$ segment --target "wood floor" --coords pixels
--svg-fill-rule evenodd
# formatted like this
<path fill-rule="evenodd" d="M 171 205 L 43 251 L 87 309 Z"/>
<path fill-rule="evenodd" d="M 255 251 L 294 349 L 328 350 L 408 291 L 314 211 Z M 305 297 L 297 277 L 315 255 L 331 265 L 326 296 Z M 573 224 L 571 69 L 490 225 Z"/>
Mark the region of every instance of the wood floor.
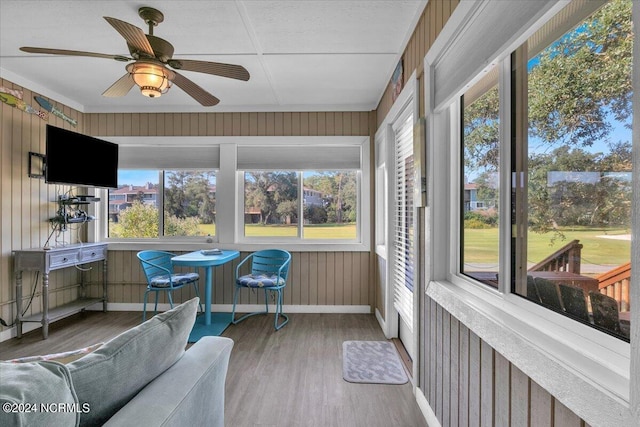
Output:
<path fill-rule="evenodd" d="M 232 427 L 266 426 L 395 427 L 418 427 L 427 426 L 413 395 L 411 384 L 397 385 L 355 384 L 344 381 L 342 377 L 342 343 L 346 340 L 385 340 L 384 336 L 374 316 L 355 314 L 291 314 L 289 323 L 279 331 L 273 330 L 273 317 L 254 316 L 237 325 L 231 325 L 223 334 L 235 341 L 230 361 L 226 384 L 225 425 Z M 51 324 L 49 338 L 43 341 L 40 330 L 29 332 L 21 338 L 0 342 L 0 360 L 18 357 L 66 351 L 107 340 L 140 322 L 141 313 L 119 312 L 87 312 Z"/>

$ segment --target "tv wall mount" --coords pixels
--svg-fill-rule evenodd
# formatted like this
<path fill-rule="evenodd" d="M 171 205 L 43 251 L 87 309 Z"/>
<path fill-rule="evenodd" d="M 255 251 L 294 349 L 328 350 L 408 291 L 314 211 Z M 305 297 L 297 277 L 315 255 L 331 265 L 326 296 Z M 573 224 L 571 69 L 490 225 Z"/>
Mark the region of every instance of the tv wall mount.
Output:
<path fill-rule="evenodd" d="M 32 178 L 45 179 L 46 156 L 43 154 L 33 152 L 29 152 L 28 165 L 28 176 Z"/>

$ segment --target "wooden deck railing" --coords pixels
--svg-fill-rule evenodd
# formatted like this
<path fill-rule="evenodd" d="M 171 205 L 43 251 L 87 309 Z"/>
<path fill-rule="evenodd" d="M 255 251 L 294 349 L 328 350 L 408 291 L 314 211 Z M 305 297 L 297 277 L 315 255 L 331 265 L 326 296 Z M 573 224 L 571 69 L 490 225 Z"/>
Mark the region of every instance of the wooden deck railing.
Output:
<path fill-rule="evenodd" d="M 599 284 L 599 292 L 613 298 L 618 302 L 619 310 L 621 312 L 630 311 L 630 289 L 631 267 L 631 263 L 629 262 L 604 273 L 597 277 Z"/>
<path fill-rule="evenodd" d="M 579 243 L 579 240 L 573 240 L 544 259 L 528 269 L 530 271 L 549 271 L 568 272 L 578 274 L 580 274 L 581 262 L 581 250 L 583 245 Z"/>

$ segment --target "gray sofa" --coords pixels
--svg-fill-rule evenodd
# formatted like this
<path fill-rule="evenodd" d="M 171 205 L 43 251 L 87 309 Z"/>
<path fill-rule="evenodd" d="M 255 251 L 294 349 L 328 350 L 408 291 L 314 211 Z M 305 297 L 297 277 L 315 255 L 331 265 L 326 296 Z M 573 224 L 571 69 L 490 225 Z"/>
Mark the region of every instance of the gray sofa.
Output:
<path fill-rule="evenodd" d="M 185 352 L 181 359 L 149 384 L 104 424 L 109 427 L 118 426 L 224 426 L 224 401 L 225 381 L 229 358 L 233 344 L 232 339 L 221 337 L 203 337 Z"/>
<path fill-rule="evenodd" d="M 123 333 L 111 340 L 91 349 L 80 357 L 67 363 L 62 363 L 54 357 L 43 356 L 36 360 L 30 358 L 0 363 L 0 403 L 4 409 L 0 413 L 0 426 L 136 426 L 176 426 L 193 425 L 224 426 L 224 394 L 226 377 L 233 340 L 222 337 L 203 337 L 185 352 L 188 336 L 194 323 L 199 299 L 194 298 Z"/>

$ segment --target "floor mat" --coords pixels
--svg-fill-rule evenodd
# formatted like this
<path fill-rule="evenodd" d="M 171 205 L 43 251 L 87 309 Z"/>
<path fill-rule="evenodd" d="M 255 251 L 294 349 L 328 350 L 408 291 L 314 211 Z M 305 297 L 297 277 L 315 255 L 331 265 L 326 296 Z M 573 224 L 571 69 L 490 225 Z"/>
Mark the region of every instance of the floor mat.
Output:
<path fill-rule="evenodd" d="M 396 349 L 392 342 L 384 341 L 345 341 L 343 344 L 343 377 L 346 381 L 356 383 L 393 384 L 403 384 L 407 382 L 408 378 Z"/>

